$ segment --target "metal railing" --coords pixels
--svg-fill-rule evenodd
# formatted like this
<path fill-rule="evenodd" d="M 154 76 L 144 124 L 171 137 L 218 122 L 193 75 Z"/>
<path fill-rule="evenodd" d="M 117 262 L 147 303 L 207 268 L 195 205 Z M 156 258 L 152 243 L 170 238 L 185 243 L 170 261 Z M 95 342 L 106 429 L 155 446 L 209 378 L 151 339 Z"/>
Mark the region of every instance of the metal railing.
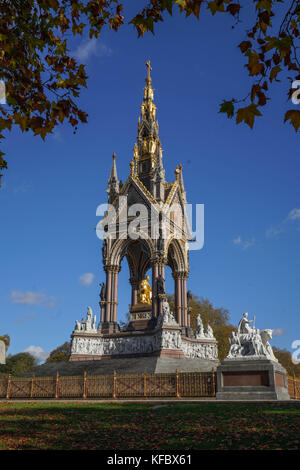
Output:
<path fill-rule="evenodd" d="M 49 398 L 57 399 L 62 398 L 95 398 L 166 397 L 214 397 L 216 393 L 215 385 L 216 381 L 214 368 L 211 372 L 179 373 L 154 374 L 118 375 L 115 370 L 113 375 L 105 376 L 88 376 L 85 371 L 84 376 L 61 376 L 57 373 L 56 377 L 42 377 L 20 378 L 9 375 L 7 379 L 0 379 L 0 398 L 4 398 L 8 399 L 15 398 L 26 399 Z"/>
<path fill-rule="evenodd" d="M 101 376 L 89 376 L 85 373 L 81 376 L 61 376 L 57 373 L 56 377 L 38 377 L 24 378 L 14 377 L 10 375 L 6 378 L 0 380 L 0 398 L 9 399 L 45 399 L 74 398 L 78 399 L 97 398 L 127 398 L 142 397 L 146 398 L 157 397 L 216 397 L 216 374 L 213 368 L 211 372 L 178 373 L 154 374 L 118 375 L 115 370 L 113 375 Z M 295 377 L 287 376 L 288 393 L 292 399 L 300 399 L 300 380 Z"/>
<path fill-rule="evenodd" d="M 298 378 L 297 380 L 295 376 L 292 377 L 288 376 L 287 378 L 288 390 L 289 394 L 292 399 L 300 399 L 300 381 Z"/>

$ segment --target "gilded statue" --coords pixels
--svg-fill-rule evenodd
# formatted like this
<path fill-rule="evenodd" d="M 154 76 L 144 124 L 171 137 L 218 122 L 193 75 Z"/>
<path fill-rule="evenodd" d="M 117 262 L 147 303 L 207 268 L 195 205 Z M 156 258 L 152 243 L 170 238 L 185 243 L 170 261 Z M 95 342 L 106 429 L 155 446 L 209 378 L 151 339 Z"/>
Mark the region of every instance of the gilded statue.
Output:
<path fill-rule="evenodd" d="M 152 290 L 148 282 L 149 278 L 149 276 L 145 276 L 147 277 L 141 281 L 139 291 L 139 302 L 143 304 L 151 304 L 152 300 Z"/>
<path fill-rule="evenodd" d="M 154 153 L 156 148 L 156 144 L 154 140 L 152 139 L 151 138 L 149 145 L 149 147 L 150 153 Z"/>
<path fill-rule="evenodd" d="M 135 158 L 137 158 L 139 154 L 138 149 L 138 147 L 136 143 L 134 145 L 134 149 L 133 153 Z"/>

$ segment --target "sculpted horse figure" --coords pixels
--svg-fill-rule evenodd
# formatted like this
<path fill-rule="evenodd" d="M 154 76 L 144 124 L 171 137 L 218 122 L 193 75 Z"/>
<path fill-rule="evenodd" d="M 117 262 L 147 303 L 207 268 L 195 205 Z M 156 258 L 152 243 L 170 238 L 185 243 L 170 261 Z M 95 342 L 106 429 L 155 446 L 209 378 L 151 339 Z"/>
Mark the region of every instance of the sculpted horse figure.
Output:
<path fill-rule="evenodd" d="M 251 328 L 249 325 L 248 314 L 243 314 L 243 318 L 239 323 L 238 332 L 232 332 L 230 340 L 231 346 L 228 354 L 228 358 L 254 357 L 252 358 L 260 357 L 264 357 L 272 360 L 278 362 L 274 355 L 272 348 L 269 342 L 272 338 L 272 329 L 265 329 L 261 331 L 256 328 Z"/>

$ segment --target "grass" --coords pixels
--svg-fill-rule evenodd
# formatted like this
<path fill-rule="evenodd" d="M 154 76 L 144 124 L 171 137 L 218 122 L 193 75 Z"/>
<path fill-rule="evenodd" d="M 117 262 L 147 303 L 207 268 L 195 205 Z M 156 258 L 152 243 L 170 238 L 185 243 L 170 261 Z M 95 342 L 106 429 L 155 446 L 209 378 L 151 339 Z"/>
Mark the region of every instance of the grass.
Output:
<path fill-rule="evenodd" d="M 300 446 L 300 403 L 292 402 L 288 404 L 246 403 L 170 403 L 160 407 L 153 403 L 143 403 L 39 402 L 0 402 L 0 449 L 34 450 L 38 449 L 67 450 L 73 449 L 84 450 L 138 450 L 142 449 L 157 450 L 225 449 L 237 450 L 242 449 L 264 450 L 279 449 L 298 450 Z"/>

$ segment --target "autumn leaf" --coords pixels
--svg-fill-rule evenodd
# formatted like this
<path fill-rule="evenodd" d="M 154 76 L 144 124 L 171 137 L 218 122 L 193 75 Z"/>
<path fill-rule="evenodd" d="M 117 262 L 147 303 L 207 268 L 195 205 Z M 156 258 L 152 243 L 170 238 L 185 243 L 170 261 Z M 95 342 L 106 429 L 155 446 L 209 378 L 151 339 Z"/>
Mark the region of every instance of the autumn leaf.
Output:
<path fill-rule="evenodd" d="M 278 80 L 277 79 L 277 74 L 281 71 L 282 71 L 281 67 L 277 65 L 274 67 L 273 67 L 270 73 L 270 82 L 271 82 L 275 79 L 276 81 L 280 81 Z"/>
<path fill-rule="evenodd" d="M 238 47 L 240 48 L 242 53 L 244 53 L 249 49 L 251 49 L 252 45 L 253 44 L 249 41 L 242 41 L 244 42 L 240 43 Z"/>
<path fill-rule="evenodd" d="M 220 106 L 219 113 L 226 113 L 228 118 L 232 118 L 234 115 L 234 104 L 235 100 L 233 99 L 230 101 L 223 101 Z"/>
<path fill-rule="evenodd" d="M 261 112 L 257 109 L 257 105 L 253 104 L 252 102 L 249 106 L 242 108 L 240 108 L 237 112 L 236 118 L 236 122 L 237 124 L 243 121 L 252 129 L 253 128 L 254 120 L 256 116 L 262 116 Z"/>
<path fill-rule="evenodd" d="M 234 16 L 239 13 L 241 6 L 238 4 L 234 4 L 232 3 L 227 6 L 226 11 L 227 11 L 233 16 Z"/>
<path fill-rule="evenodd" d="M 223 1 L 220 1 L 216 0 L 214 1 L 210 1 L 207 6 L 210 11 L 211 11 L 212 15 L 215 15 L 216 12 L 224 12 L 224 5 Z"/>
<path fill-rule="evenodd" d="M 249 56 L 249 61 L 247 65 L 247 67 L 249 71 L 249 75 L 252 76 L 256 75 L 263 74 L 264 70 L 264 64 L 259 61 L 259 54 L 256 52 L 251 53 L 250 51 Z"/>
<path fill-rule="evenodd" d="M 288 121 L 289 119 L 294 128 L 296 132 L 297 132 L 300 126 L 300 110 L 289 110 L 285 113 L 284 122 Z"/>

